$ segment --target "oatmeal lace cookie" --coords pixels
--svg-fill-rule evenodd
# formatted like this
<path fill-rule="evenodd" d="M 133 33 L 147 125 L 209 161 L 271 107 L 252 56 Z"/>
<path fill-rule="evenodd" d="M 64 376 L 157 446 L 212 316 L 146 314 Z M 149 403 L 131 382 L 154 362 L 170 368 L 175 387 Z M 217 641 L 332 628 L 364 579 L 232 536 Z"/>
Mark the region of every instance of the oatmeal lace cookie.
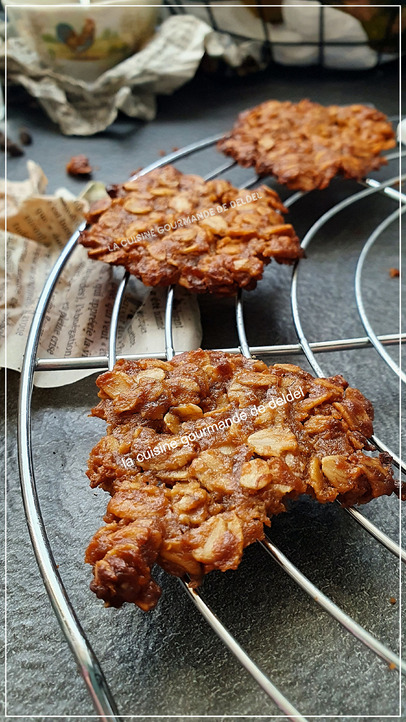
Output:
<path fill-rule="evenodd" d="M 326 188 L 334 176 L 340 174 L 347 178 L 360 180 L 371 170 L 378 169 L 387 162 L 380 152 L 396 146 L 395 135 L 392 126 L 385 115 L 377 110 L 363 105 L 340 106 L 336 105 L 325 106 L 305 100 L 296 103 L 270 100 L 240 114 L 231 132 L 218 142 L 218 149 L 233 158 L 242 166 L 253 166 L 259 175 L 274 175 L 279 183 L 286 184 L 289 188 L 305 191 Z"/>
<path fill-rule="evenodd" d="M 276 364 L 268 368 L 262 361 L 220 352 L 198 350 L 181 354 L 168 362 L 158 360 L 118 361 L 113 369 L 98 377 L 100 402 L 91 412 L 108 423 L 107 433 L 91 452 L 87 472 L 92 487 L 101 487 L 111 494 L 104 525 L 92 538 L 85 556 L 93 568 L 92 590 L 109 605 L 118 607 L 129 601 L 148 611 L 155 606 L 161 591 L 150 574 L 156 563 L 175 576 L 187 576 L 197 585 L 207 571 L 237 569 L 244 547 L 264 537 L 264 525 L 270 526 L 270 517 L 285 511 L 290 500 L 307 493 L 323 504 L 338 499 L 343 505 L 365 503 L 375 497 L 392 494 L 395 485 L 389 455 L 367 456 L 372 428 L 373 408 L 363 395 L 340 376 L 318 379 L 294 365 Z"/>
<path fill-rule="evenodd" d="M 88 250 L 88 256 L 115 265 L 121 265 L 149 286 L 164 286 L 178 284 L 196 293 L 210 292 L 220 295 L 232 295 L 240 288 L 253 289 L 263 274 L 264 266 L 274 259 L 279 263 L 290 264 L 304 255 L 292 224 L 285 222 L 283 215 L 287 212 L 276 192 L 264 186 L 251 190 L 239 190 L 224 180 L 205 181 L 197 175 L 184 175 L 172 166 L 165 166 L 110 190 L 113 197 L 95 203 L 87 218 L 91 225 L 81 235 L 80 241 Z"/>

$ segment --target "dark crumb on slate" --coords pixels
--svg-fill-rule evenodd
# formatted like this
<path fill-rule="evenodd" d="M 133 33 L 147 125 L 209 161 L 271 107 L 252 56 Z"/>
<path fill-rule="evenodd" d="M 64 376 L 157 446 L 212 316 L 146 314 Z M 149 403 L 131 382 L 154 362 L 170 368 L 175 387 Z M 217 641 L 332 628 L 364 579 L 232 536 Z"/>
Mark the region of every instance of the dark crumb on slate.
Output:
<path fill-rule="evenodd" d="M 74 156 L 70 159 L 66 166 L 66 170 L 69 175 L 76 176 L 90 176 L 93 170 L 88 159 L 85 155 L 81 154 L 80 155 Z"/>
<path fill-rule="evenodd" d="M 16 143 L 9 138 L 6 139 L 4 133 L 0 131 L 0 148 L 3 152 L 7 151 L 7 154 L 12 157 L 21 157 L 24 153 L 23 149 Z"/>
<path fill-rule="evenodd" d="M 21 128 L 19 134 L 19 139 L 21 144 L 26 146 L 27 145 L 31 145 L 32 143 L 32 136 L 29 131 L 25 128 Z"/>

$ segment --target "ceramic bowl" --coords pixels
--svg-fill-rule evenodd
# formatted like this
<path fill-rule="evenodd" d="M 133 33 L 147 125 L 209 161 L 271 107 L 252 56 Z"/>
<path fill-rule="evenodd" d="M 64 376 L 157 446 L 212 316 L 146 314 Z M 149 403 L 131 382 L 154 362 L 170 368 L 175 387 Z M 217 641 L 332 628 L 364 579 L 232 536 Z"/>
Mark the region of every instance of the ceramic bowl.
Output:
<path fill-rule="evenodd" d="M 7 17 L 14 32 L 26 40 L 37 53 L 42 64 L 58 72 L 89 81 L 96 79 L 99 75 L 142 48 L 154 32 L 160 0 L 117 0 L 105 0 L 95 3 L 90 2 L 66 5 L 62 0 L 54 0 L 52 5 L 36 0 L 35 5 L 29 6 L 22 0 L 6 0 Z"/>

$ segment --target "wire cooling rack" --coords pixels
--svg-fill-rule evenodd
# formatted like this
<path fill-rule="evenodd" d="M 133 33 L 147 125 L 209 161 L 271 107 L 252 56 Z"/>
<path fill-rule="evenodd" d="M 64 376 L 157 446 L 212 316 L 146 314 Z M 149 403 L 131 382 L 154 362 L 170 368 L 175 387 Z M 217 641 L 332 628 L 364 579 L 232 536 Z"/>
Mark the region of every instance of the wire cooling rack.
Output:
<path fill-rule="evenodd" d="M 68 242 L 51 272 L 38 303 L 28 338 L 22 371 L 19 404 L 18 451 L 23 498 L 30 535 L 43 580 L 55 613 L 77 662 L 100 719 L 120 719 L 115 702 L 100 665 L 76 614 L 55 562 L 42 515 L 35 478 L 31 429 L 33 380 L 35 371 L 78 369 L 112 369 L 116 360 L 116 339 L 120 308 L 130 275 L 126 272 L 118 286 L 110 323 L 108 355 L 78 358 L 37 358 L 38 343 L 48 304 L 60 276 L 77 243 L 82 224 Z M 401 189 L 401 177 L 397 173 L 383 183 L 369 177 L 362 182 L 362 188 L 349 195 L 322 214 L 304 235 L 302 246 L 311 254 L 310 246 L 317 233 L 342 213 L 375 194 L 383 194 L 393 201 L 393 210 L 374 230 L 364 244 L 356 264 L 355 279 L 355 297 L 360 319 L 365 329 L 365 336 L 310 343 L 305 332 L 298 297 L 299 263 L 294 267 L 291 286 L 291 303 L 293 320 L 298 339 L 298 344 L 249 346 L 244 321 L 243 292 L 236 297 L 236 324 L 239 346 L 221 350 L 249 357 L 253 354 L 268 358 L 304 353 L 316 376 L 323 376 L 323 370 L 316 359 L 317 353 L 345 351 L 372 346 L 398 379 L 405 382 L 405 374 L 387 351 L 388 347 L 402 343 L 406 340 L 406 334 L 394 333 L 377 336 L 368 315 L 362 289 L 363 271 L 375 243 L 392 224 L 399 223 L 406 206 L 406 198 Z M 348 615 L 309 580 L 267 536 L 259 544 L 308 595 L 351 634 L 399 673 L 406 673 L 406 664 L 394 653 Z M 198 590 L 189 587 L 185 580 L 179 580 L 187 595 L 221 640 L 262 689 L 289 719 L 306 720 L 244 650 L 205 601 Z M 406 552 L 385 533 L 356 509 L 351 508 L 344 511 L 377 541 L 400 560 L 406 561 Z M 212 148 L 221 136 L 214 136 L 183 148 L 148 166 L 138 175 L 143 175 L 157 167 L 191 157 L 198 167 L 198 153 Z M 172 314 L 175 290 L 170 288 L 167 294 L 164 335 L 165 347 L 156 357 L 170 360 L 175 353 L 172 332 Z M 206 181 L 230 171 L 237 165 L 232 161 L 225 161 L 205 175 Z M 373 441 L 377 448 L 391 454 L 397 467 L 406 470 L 397 454 L 374 435 Z M 283 202 L 290 208 L 304 196 L 296 192 Z M 387 155 L 389 162 L 400 165 L 399 153 Z M 256 176 L 243 185 L 247 188 L 264 181 Z M 140 359 L 147 354 L 124 355 L 128 359 Z"/>

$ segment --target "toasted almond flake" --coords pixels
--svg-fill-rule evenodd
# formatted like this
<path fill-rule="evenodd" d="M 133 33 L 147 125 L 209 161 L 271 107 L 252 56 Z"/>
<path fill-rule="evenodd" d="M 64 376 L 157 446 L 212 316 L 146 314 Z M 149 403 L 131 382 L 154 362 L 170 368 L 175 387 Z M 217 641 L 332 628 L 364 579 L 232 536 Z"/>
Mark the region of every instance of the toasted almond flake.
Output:
<path fill-rule="evenodd" d="M 172 413 L 168 412 L 164 417 L 164 421 L 167 427 L 173 434 L 177 434 L 179 433 L 180 425 L 180 419 Z"/>
<path fill-rule="evenodd" d="M 124 202 L 123 205 L 126 211 L 135 214 L 145 214 L 150 213 L 154 208 L 146 201 L 130 195 Z"/>
<path fill-rule="evenodd" d="M 198 405 L 191 403 L 186 404 L 182 404 L 172 409 L 172 414 L 176 415 L 182 419 L 182 421 L 191 419 L 195 419 L 203 417 L 203 410 Z"/>
<path fill-rule="evenodd" d="M 262 489 L 272 482 L 272 475 L 266 462 L 262 459 L 254 459 L 243 464 L 241 472 L 240 485 L 248 489 L 257 490 Z"/>
<path fill-rule="evenodd" d="M 270 427 L 256 432 L 248 437 L 247 443 L 258 455 L 267 457 L 272 456 L 279 456 L 285 451 L 295 451 L 298 446 L 295 435 L 289 430 L 283 427 Z"/>
<path fill-rule="evenodd" d="M 352 469 L 345 456 L 341 455 L 330 455 L 332 456 L 327 456 L 322 459 L 322 470 L 324 474 L 334 487 L 340 491 L 344 491 L 351 486 L 351 481 L 349 474 Z"/>
<path fill-rule="evenodd" d="M 233 265 L 236 270 L 243 270 L 243 269 L 248 271 L 250 267 L 250 263 L 249 259 L 239 259 L 241 260 L 237 260 L 233 261 Z"/>
<path fill-rule="evenodd" d="M 103 382 L 101 386 L 102 391 L 111 398 L 115 398 L 127 392 L 133 385 L 132 379 L 125 373 L 118 371 L 114 373 L 108 373 L 103 376 Z"/>
<path fill-rule="evenodd" d="M 152 380 L 158 380 L 162 381 L 165 377 L 165 371 L 161 368 L 156 368 L 152 367 L 154 368 L 149 368 L 141 371 L 134 377 L 137 382 L 147 379 L 147 380 L 151 379 Z"/>

